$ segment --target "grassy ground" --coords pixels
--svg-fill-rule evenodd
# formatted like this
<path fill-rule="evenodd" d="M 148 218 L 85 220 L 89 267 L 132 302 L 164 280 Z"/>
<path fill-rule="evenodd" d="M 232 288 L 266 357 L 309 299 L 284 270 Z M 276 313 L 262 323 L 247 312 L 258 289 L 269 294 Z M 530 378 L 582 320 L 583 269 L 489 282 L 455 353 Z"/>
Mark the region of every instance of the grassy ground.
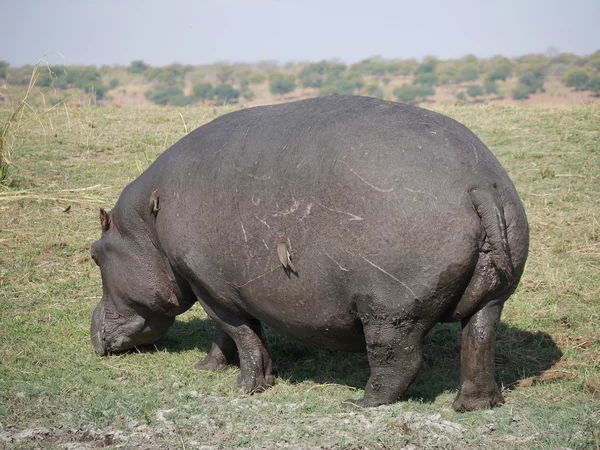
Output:
<path fill-rule="evenodd" d="M 98 207 L 111 208 L 123 188 L 172 142 L 227 110 L 207 108 L 179 109 L 158 108 L 128 109 L 85 107 L 55 111 L 20 135 L 13 154 L 12 187 L 0 192 L 0 448 L 91 448 L 99 445 L 154 448 L 327 448 L 339 449 L 438 448 L 600 448 L 600 105 L 552 107 L 488 106 L 445 107 L 439 110 L 470 126 L 492 149 L 514 180 L 528 213 L 531 229 L 531 253 L 519 290 L 506 305 L 497 351 L 497 378 L 503 387 L 507 405 L 491 411 L 457 414 L 450 407 L 458 385 L 459 326 L 437 326 L 427 338 L 424 369 L 400 403 L 373 409 L 359 409 L 343 401 L 360 395 L 369 373 L 365 356 L 313 349 L 269 332 L 277 378 L 276 387 L 262 394 L 247 397 L 234 389 L 235 368 L 221 373 L 195 373 L 192 367 L 209 349 L 213 327 L 199 307 L 181 316 L 165 338 L 155 348 L 102 359 L 94 355 L 88 336 L 91 313 L 101 294 L 100 273 L 89 257 L 90 244 L 100 236 Z M 10 112 L 0 109 L 0 121 Z"/>

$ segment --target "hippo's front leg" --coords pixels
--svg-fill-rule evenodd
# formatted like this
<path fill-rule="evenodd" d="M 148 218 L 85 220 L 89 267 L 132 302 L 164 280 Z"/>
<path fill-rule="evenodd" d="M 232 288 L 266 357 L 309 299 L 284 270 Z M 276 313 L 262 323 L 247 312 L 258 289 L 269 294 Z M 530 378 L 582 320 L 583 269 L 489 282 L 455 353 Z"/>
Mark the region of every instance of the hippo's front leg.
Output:
<path fill-rule="evenodd" d="M 240 367 L 240 374 L 236 383 L 246 392 L 258 392 L 266 389 L 274 384 L 274 379 L 272 375 L 272 362 L 268 350 L 266 338 L 260 321 L 243 313 L 236 314 L 219 306 L 218 303 L 209 298 L 199 289 L 194 286 L 194 291 L 207 314 L 218 326 L 216 339 L 207 358 L 200 363 L 200 369 L 214 367 L 218 368 L 222 364 L 224 359 L 228 361 L 232 357 L 231 340 L 235 343 L 239 357 Z M 221 330 L 225 334 L 220 334 Z"/>
<path fill-rule="evenodd" d="M 235 341 L 218 325 L 217 325 L 214 339 L 209 353 L 204 359 L 197 362 L 194 366 L 195 369 L 203 371 L 219 371 L 224 369 L 227 365 L 239 363 L 238 353 Z"/>
<path fill-rule="evenodd" d="M 462 321 L 461 360 L 461 370 L 459 394 L 453 405 L 454 409 L 459 412 L 469 411 L 497 406 L 504 403 L 503 397 L 494 379 L 494 354 L 496 333 L 500 320 L 504 299 L 489 302 L 469 318 Z"/>

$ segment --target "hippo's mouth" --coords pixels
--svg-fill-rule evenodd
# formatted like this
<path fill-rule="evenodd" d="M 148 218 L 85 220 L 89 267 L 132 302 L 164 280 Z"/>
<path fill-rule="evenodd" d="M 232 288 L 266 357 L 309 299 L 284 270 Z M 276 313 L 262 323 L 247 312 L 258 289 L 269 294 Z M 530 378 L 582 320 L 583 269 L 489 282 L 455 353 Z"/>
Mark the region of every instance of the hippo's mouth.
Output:
<path fill-rule="evenodd" d="M 105 310 L 104 303 L 101 301 L 94 311 L 92 317 L 92 322 L 90 332 L 92 344 L 96 352 L 100 356 L 108 356 L 108 351 L 105 340 L 105 331 L 104 327 L 105 315 Z"/>

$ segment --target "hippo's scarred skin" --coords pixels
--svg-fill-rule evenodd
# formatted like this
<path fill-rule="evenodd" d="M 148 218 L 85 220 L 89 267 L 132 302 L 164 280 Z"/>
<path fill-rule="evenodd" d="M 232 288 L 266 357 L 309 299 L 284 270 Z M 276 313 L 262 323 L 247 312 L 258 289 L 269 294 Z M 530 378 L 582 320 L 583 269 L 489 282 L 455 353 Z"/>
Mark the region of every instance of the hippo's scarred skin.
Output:
<path fill-rule="evenodd" d="M 103 296 L 92 317 L 91 335 L 94 347 L 100 355 L 153 343 L 164 336 L 176 317 L 198 301 L 218 327 L 209 355 L 195 367 L 215 371 L 240 358 L 239 384 L 250 392 L 272 386 L 271 362 L 261 322 L 288 336 L 313 345 L 338 350 L 366 351 L 372 372 L 360 404 L 371 406 L 394 402 L 405 391 L 422 366 L 422 338 L 439 321 L 462 321 L 461 386 L 454 408 L 461 411 L 494 406 L 504 401 L 493 378 L 494 341 L 503 305 L 518 285 L 528 253 L 528 226 L 525 212 L 511 180 L 494 156 L 470 130 L 448 117 L 412 106 L 362 97 L 332 96 L 273 106 L 252 108 L 224 115 L 187 135 L 169 149 L 124 190 L 110 215 L 101 209 L 102 237 L 92 245 L 92 256 L 102 270 Z M 296 272 L 284 267 L 279 257 L 286 246 Z M 151 207 L 152 195 L 158 188 L 160 208 Z"/>

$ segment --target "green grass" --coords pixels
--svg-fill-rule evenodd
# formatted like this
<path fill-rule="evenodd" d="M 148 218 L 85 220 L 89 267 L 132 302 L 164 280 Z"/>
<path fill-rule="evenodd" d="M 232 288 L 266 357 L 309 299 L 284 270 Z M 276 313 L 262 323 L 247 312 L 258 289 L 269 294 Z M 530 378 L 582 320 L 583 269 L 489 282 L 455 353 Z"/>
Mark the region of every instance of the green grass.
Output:
<path fill-rule="evenodd" d="M 497 378 L 503 387 L 507 405 L 492 411 L 457 414 L 451 408 L 459 376 L 459 327 L 455 324 L 438 325 L 429 335 L 425 347 L 425 367 L 400 403 L 374 409 L 359 409 L 343 401 L 360 395 L 369 374 L 366 356 L 311 348 L 269 332 L 277 380 L 275 388 L 255 396 L 242 395 L 234 386 L 236 368 L 220 373 L 196 373 L 191 366 L 208 352 L 214 327 L 198 306 L 181 317 L 157 347 L 102 359 L 94 355 L 89 339 L 90 318 L 101 294 L 100 273 L 89 257 L 90 244 L 100 236 L 98 207 L 111 208 L 123 188 L 166 148 L 188 132 L 232 108 L 163 108 L 123 109 L 84 107 L 52 111 L 43 117 L 44 130 L 36 122 L 22 132 L 12 152 L 11 189 L 0 191 L 0 446 L 22 448 L 59 447 L 63 444 L 164 448 L 196 448 L 206 444 L 219 448 L 283 448 L 384 449 L 406 446 L 450 448 L 597 448 L 600 444 L 600 221 L 600 106 L 588 105 L 564 107 L 508 107 L 491 105 L 437 108 L 472 128 L 498 157 L 515 182 L 527 211 L 531 228 L 531 252 L 520 288 L 506 305 L 497 350 Z M 11 111 L 0 109 L 0 124 Z"/>

